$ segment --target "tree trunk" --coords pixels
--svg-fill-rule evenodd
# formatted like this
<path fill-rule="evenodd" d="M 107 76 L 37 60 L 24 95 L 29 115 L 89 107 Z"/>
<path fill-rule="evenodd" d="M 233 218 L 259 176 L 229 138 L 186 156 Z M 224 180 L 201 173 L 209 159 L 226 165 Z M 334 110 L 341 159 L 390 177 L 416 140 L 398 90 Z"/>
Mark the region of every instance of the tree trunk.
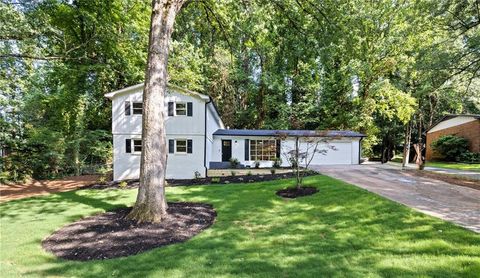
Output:
<path fill-rule="evenodd" d="M 423 170 L 424 166 L 424 162 L 422 154 L 423 150 L 422 135 L 422 126 L 423 128 L 422 119 L 422 115 L 419 115 L 418 126 L 418 147 L 416 151 L 417 151 L 417 158 L 416 162 L 419 170 Z"/>
<path fill-rule="evenodd" d="M 296 169 L 296 188 L 299 189 L 300 189 L 301 185 L 300 174 L 300 169 L 299 152 L 299 137 L 296 137 L 295 146 L 295 151 Z"/>
<path fill-rule="evenodd" d="M 405 139 L 404 143 L 403 154 L 402 169 L 405 169 L 406 167 L 409 163 L 410 150 L 411 138 L 411 123 L 409 122 L 406 127 L 405 134 Z"/>
<path fill-rule="evenodd" d="M 167 69 L 170 41 L 176 16 L 185 0 L 152 0 L 152 9 L 148 57 L 143 95 L 142 140 L 142 149 L 140 171 L 140 183 L 136 203 L 127 218 L 141 222 L 159 222 L 166 216 L 167 205 L 165 197 L 165 178 L 167 155 L 164 116 L 164 98 L 167 87 Z"/>

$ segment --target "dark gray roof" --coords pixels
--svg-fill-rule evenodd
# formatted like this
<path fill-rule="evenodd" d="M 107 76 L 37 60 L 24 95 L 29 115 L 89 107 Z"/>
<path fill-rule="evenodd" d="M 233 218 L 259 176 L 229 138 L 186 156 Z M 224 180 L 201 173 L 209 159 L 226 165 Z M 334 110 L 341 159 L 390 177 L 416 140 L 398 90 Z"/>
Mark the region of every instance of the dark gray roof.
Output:
<path fill-rule="evenodd" d="M 259 130 L 237 129 L 219 129 L 213 133 L 213 135 L 236 136 L 278 136 L 301 137 L 366 137 L 365 135 L 357 132 L 345 130 L 329 130 L 325 131 L 315 130 Z"/>

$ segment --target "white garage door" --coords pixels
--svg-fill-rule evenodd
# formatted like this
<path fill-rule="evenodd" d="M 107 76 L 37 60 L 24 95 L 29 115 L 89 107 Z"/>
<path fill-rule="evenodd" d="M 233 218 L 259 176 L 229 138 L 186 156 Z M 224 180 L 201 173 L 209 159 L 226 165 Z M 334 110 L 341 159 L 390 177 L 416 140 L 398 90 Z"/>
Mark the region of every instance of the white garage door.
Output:
<path fill-rule="evenodd" d="M 335 143 L 331 143 L 330 145 L 335 147 L 335 150 L 329 149 L 324 146 L 319 146 L 319 149 L 327 149 L 327 153 L 323 156 L 321 153 L 317 153 L 313 159 L 310 165 L 325 165 L 352 164 L 352 142 L 337 142 Z"/>

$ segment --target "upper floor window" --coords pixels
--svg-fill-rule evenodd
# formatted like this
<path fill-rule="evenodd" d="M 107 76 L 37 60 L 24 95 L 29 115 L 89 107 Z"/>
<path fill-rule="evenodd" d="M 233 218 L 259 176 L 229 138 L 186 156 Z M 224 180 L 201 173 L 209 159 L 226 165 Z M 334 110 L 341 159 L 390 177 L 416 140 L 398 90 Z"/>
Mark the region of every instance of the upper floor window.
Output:
<path fill-rule="evenodd" d="M 143 103 L 139 102 L 134 102 L 132 106 L 133 106 L 133 114 L 136 115 L 141 115 L 143 111 Z"/>
<path fill-rule="evenodd" d="M 143 103 L 141 102 L 135 102 L 131 103 L 130 101 L 125 101 L 124 107 L 126 116 L 130 116 L 132 113 L 132 111 L 134 115 L 142 115 L 143 109 Z"/>
<path fill-rule="evenodd" d="M 168 116 L 189 116 L 189 117 L 193 116 L 193 103 L 191 102 L 168 102 Z"/>
<path fill-rule="evenodd" d="M 176 103 L 176 107 L 175 111 L 176 115 L 183 115 L 183 116 L 187 114 L 187 112 L 186 103 Z"/>

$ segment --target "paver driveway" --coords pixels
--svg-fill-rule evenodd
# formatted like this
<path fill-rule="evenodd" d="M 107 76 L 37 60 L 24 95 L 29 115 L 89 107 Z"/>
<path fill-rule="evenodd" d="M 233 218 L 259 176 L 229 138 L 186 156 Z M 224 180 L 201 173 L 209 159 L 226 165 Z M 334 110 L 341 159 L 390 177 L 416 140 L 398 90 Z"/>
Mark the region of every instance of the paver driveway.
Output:
<path fill-rule="evenodd" d="M 450 184 L 445 182 L 432 179 L 414 176 L 408 171 L 402 171 L 399 167 L 379 164 L 365 164 L 367 165 L 331 166 L 311 166 L 311 168 L 322 173 L 355 185 L 380 195 L 418 210 L 424 213 L 447 220 L 474 231 L 480 234 L 480 190 Z"/>

